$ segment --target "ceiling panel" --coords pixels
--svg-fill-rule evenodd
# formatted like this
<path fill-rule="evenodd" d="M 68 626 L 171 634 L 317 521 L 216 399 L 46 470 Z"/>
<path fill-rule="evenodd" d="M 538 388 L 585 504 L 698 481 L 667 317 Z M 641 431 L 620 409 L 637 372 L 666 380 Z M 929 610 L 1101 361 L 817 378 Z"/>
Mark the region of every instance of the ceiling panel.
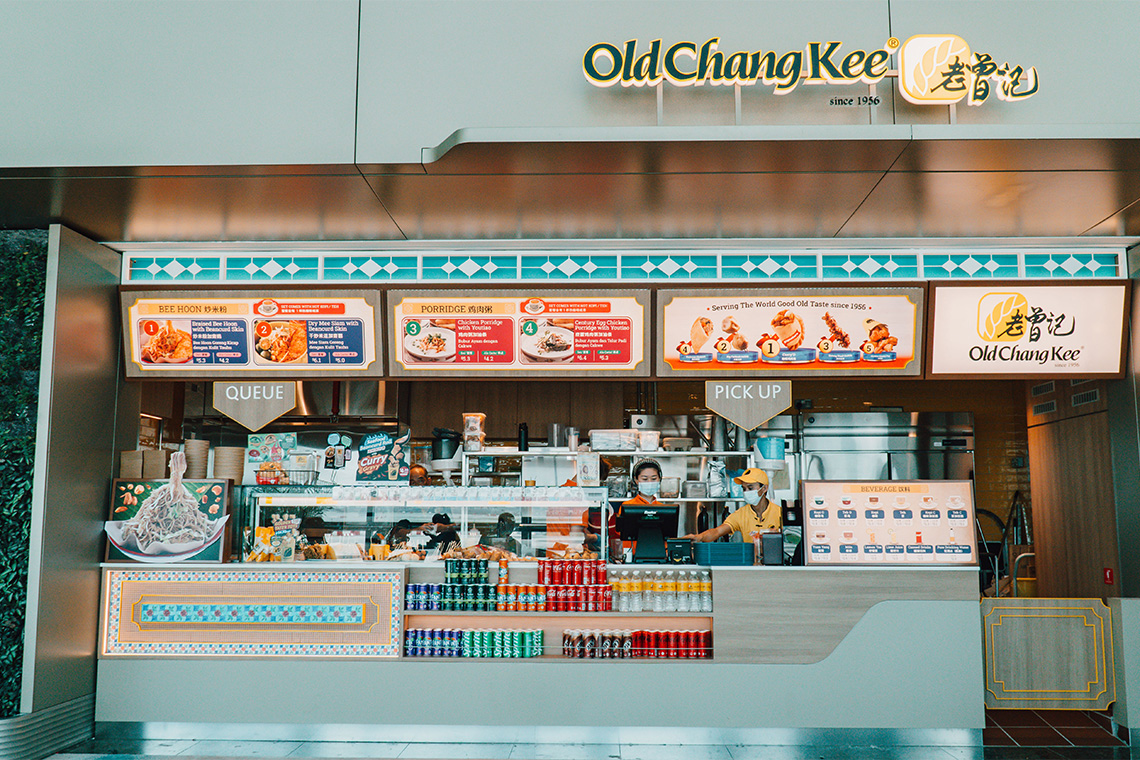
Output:
<path fill-rule="evenodd" d="M 944 172 L 959 171 L 1020 171 L 1129 170 L 1140 169 L 1140 140 L 1109 140 L 1099 139 L 1077 140 L 1036 139 L 1016 140 L 980 140 L 915 140 L 909 143 L 895 167 L 900 170 Z"/>
<path fill-rule="evenodd" d="M 390 213 L 409 238 L 473 239 L 477 238 L 658 237 L 828 237 L 836 233 L 882 175 L 876 172 L 816 174 L 625 174 L 425 176 L 395 175 L 368 178 Z"/>
<path fill-rule="evenodd" d="M 1129 173 L 1119 172 L 916 172 L 894 171 L 885 177 L 841 231 L 842 236 L 866 237 L 871 236 L 946 236 L 1075 236 L 1084 233 L 1127 205 L 1121 200 L 1129 195 Z"/>

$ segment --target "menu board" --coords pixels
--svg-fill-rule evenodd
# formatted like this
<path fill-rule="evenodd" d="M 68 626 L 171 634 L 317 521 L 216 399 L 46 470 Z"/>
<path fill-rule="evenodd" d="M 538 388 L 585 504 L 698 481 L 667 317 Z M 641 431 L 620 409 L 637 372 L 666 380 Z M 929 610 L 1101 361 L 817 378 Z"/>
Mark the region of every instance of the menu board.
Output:
<path fill-rule="evenodd" d="M 808 564 L 909 565 L 977 565 L 972 481 L 924 480 L 920 481 L 801 481 L 806 523 L 804 529 L 805 557 Z"/>
<path fill-rule="evenodd" d="M 375 294 L 367 292 L 244 292 L 179 293 L 175 292 L 123 292 L 122 299 L 128 377 L 172 378 L 176 377 L 229 378 L 260 376 L 297 378 L 349 374 L 355 377 L 382 376 L 382 365 L 377 360 L 377 340 Z"/>
<path fill-rule="evenodd" d="M 974 377 L 978 375 L 1012 377 L 1070 375 L 1085 377 L 1104 375 L 1118 376 L 1123 372 L 1124 325 L 1129 289 L 1129 280 L 1083 284 L 1027 286 L 1023 283 L 995 283 L 984 286 L 936 286 L 933 291 L 933 319 L 931 371 L 932 375 Z"/>
<path fill-rule="evenodd" d="M 427 291 L 389 291 L 391 374 L 397 376 L 493 376 L 504 373 L 517 376 L 649 376 L 649 367 L 645 357 L 648 295 L 598 291 L 562 291 L 537 293 L 522 290 L 481 292 Z"/>
<path fill-rule="evenodd" d="M 740 375 L 790 376 L 865 375 L 920 375 L 923 368 L 920 355 L 925 292 L 922 287 L 889 288 L 812 288 L 720 290 L 694 295 L 692 291 L 658 291 L 657 370 L 659 376 Z"/>

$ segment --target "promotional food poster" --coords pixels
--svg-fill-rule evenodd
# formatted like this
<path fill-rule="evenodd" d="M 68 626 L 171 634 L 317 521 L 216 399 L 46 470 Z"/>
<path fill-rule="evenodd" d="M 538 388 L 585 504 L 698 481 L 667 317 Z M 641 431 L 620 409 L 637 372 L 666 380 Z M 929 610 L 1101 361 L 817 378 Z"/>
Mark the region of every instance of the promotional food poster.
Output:
<path fill-rule="evenodd" d="M 377 359 L 375 294 L 358 292 L 333 294 L 254 293 L 246 292 L 184 295 L 151 293 L 122 293 L 128 377 L 215 377 L 266 376 L 311 377 L 342 373 L 380 376 L 383 370 Z"/>
<path fill-rule="evenodd" d="M 973 565 L 977 563 L 972 485 L 970 481 L 931 480 L 927 481 L 802 481 L 801 486 L 805 515 L 804 537 L 806 563 L 811 564 Z"/>
<path fill-rule="evenodd" d="M 658 372 L 659 376 L 708 374 L 729 375 L 754 375 L 758 370 L 768 376 L 881 375 L 921 375 L 923 287 L 887 289 L 871 288 L 819 288 L 716 291 L 696 296 L 679 291 L 658 292 Z"/>
<path fill-rule="evenodd" d="M 1128 281 L 1057 286 L 997 283 L 987 286 L 935 287 L 933 293 L 933 322 L 931 372 L 936 375 L 1075 375 L 1083 377 L 1101 374 L 1118 375 L 1122 370 L 1123 328 L 1128 296 Z"/>
<path fill-rule="evenodd" d="M 409 479 L 408 448 L 411 430 L 396 438 L 387 433 L 382 432 L 366 435 L 359 444 L 359 456 L 357 466 L 357 481 L 362 482 L 385 483 L 398 483 L 407 484 Z"/>
<path fill-rule="evenodd" d="M 105 526 L 108 537 L 106 557 L 108 561 L 125 560 L 152 563 L 183 561 L 222 562 L 228 557 L 229 542 L 225 539 L 228 513 L 228 493 L 226 480 L 179 480 L 167 479 L 114 480 L 112 485 L 111 514 Z"/>
<path fill-rule="evenodd" d="M 514 292 L 467 293 L 462 297 L 440 292 L 390 292 L 388 304 L 391 316 L 391 374 L 410 376 L 493 376 L 498 373 L 538 376 L 648 376 L 649 368 L 645 357 L 648 293 L 632 296 L 602 291 L 536 293 L 522 290 Z"/>

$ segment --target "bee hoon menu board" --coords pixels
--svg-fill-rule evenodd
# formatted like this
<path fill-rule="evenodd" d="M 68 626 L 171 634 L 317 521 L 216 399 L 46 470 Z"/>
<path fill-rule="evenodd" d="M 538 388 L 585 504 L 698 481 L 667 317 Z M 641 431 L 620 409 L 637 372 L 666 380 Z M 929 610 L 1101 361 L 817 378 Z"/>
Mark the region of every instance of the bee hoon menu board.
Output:
<path fill-rule="evenodd" d="M 391 376 L 495 376 L 506 372 L 513 376 L 649 376 L 649 367 L 645 355 L 649 293 L 631 295 L 605 291 L 554 291 L 539 293 L 520 291 L 464 292 L 461 296 L 447 291 L 389 291 L 388 300 L 390 323 Z"/>
<path fill-rule="evenodd" d="M 350 374 L 354 377 L 381 377 L 383 369 L 377 358 L 376 294 L 361 291 L 235 292 L 201 293 L 153 292 L 124 292 L 121 296 L 127 358 L 127 377 L 175 378 L 179 377 L 234 378 L 251 376 L 297 378 Z"/>
<path fill-rule="evenodd" d="M 754 375 L 759 371 L 768 376 L 887 375 L 918 376 L 923 371 L 920 357 L 925 290 L 921 287 L 815 289 L 811 288 L 719 290 L 694 295 L 692 291 L 659 291 L 657 302 L 658 335 L 657 376 Z"/>
<path fill-rule="evenodd" d="M 805 555 L 808 564 L 977 565 L 971 481 L 929 481 L 801 481 L 806 523 L 804 531 Z"/>

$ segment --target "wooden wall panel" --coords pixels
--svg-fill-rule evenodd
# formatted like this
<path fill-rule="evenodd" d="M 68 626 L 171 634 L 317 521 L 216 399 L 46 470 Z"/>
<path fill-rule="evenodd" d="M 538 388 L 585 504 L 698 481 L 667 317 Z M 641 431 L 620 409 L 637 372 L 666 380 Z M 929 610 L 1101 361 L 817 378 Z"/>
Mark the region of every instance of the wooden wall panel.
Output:
<path fill-rule="evenodd" d="M 1116 575 L 1119 571 L 1114 499 L 1107 411 L 1029 428 L 1028 432 L 1031 483 L 1034 496 L 1034 537 L 1039 595 L 1043 597 L 1103 597 L 1115 588 L 1103 583 L 1103 570 L 1110 567 Z"/>

